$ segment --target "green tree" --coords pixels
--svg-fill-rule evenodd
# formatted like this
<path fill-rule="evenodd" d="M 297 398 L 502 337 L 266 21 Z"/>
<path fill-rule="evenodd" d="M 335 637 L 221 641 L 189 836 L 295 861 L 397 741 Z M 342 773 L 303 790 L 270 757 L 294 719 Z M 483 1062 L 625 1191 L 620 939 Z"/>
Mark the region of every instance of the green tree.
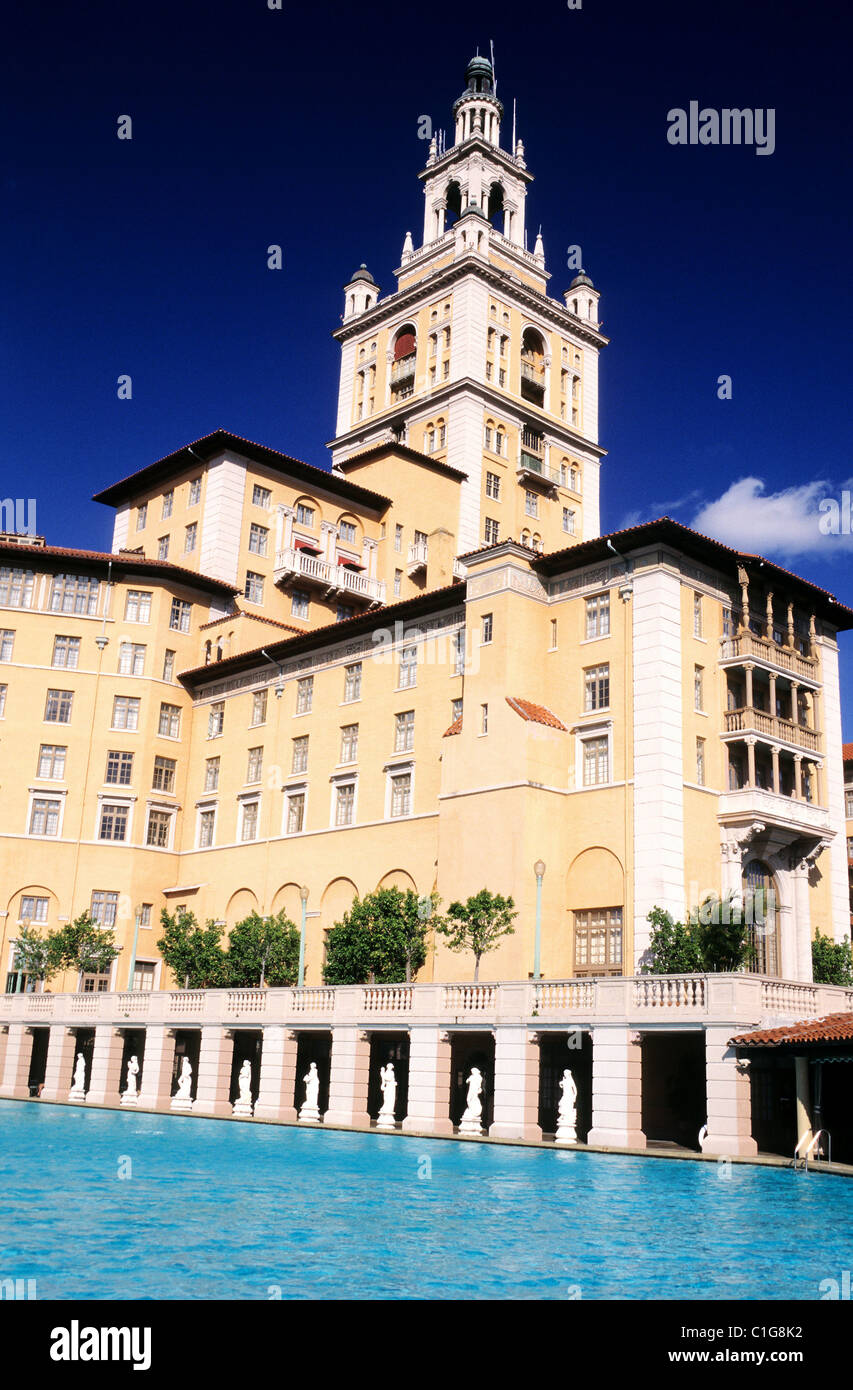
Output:
<path fill-rule="evenodd" d="M 21 930 L 16 943 L 13 968 L 26 974 L 29 979 L 45 982 L 55 975 L 59 967 L 51 958 L 49 938 L 41 935 L 39 931 L 25 925 Z"/>
<path fill-rule="evenodd" d="M 642 967 L 642 973 L 659 974 L 684 974 L 695 973 L 701 970 L 701 959 L 697 941 L 691 926 L 674 921 L 670 913 L 659 907 L 654 907 L 648 914 L 647 919 L 652 927 L 646 961 Z"/>
<path fill-rule="evenodd" d="M 172 915 L 164 908 L 161 912 L 162 936 L 157 943 L 160 954 L 181 988 L 213 988 L 224 984 L 225 958 L 222 944 L 223 926 L 210 920 L 203 928 L 199 926 L 193 912 L 180 911 Z"/>
<path fill-rule="evenodd" d="M 414 891 L 380 887 L 376 892 L 354 900 L 348 912 L 329 930 L 323 978 L 326 984 L 391 983 L 411 980 L 425 962 L 428 923 L 433 917 L 438 901 L 435 897 L 420 900 Z"/>
<path fill-rule="evenodd" d="M 234 926 L 230 934 L 227 952 L 224 958 L 224 982 L 235 987 L 249 987 L 259 985 L 284 986 L 295 984 L 298 976 L 299 942 L 299 930 L 283 911 L 273 916 L 262 916 L 254 912 Z"/>
<path fill-rule="evenodd" d="M 715 894 L 709 894 L 691 914 L 689 926 L 696 939 L 700 960 L 700 968 L 707 973 L 740 971 L 754 956 L 754 950 L 750 942 L 746 918 L 750 917 L 735 895 L 731 893 L 724 900 Z M 751 909 L 751 918 L 757 931 L 764 929 L 770 908 L 763 891 L 759 889 L 749 897 L 748 904 Z"/>
<path fill-rule="evenodd" d="M 474 980 L 478 981 L 480 961 L 484 954 L 496 948 L 501 938 L 516 931 L 512 924 L 517 915 L 512 897 L 505 898 L 484 888 L 464 902 L 454 902 L 449 905 L 446 919 L 436 925 L 436 931 L 447 937 L 449 948 L 454 951 L 470 951 L 474 956 Z"/>
<path fill-rule="evenodd" d="M 830 937 L 821 935 L 819 929 L 812 943 L 813 978 L 815 983 L 849 986 L 853 985 L 853 959 L 850 940 L 846 937 L 840 942 L 835 942 Z"/>
<path fill-rule="evenodd" d="M 102 928 L 85 910 L 77 919 L 49 933 L 47 939 L 47 957 L 48 977 L 66 969 L 86 973 L 103 974 L 108 973 L 113 962 L 120 953 L 121 948 L 116 946 L 114 929 Z"/>

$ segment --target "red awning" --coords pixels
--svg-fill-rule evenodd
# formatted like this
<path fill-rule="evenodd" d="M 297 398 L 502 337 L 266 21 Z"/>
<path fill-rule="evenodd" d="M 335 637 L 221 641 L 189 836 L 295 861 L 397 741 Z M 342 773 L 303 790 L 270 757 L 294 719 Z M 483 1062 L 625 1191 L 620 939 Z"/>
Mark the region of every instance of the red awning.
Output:
<path fill-rule="evenodd" d="M 404 332 L 397 338 L 394 349 L 394 360 L 396 361 L 409 356 L 415 352 L 416 346 L 415 335 L 411 332 Z"/>
<path fill-rule="evenodd" d="M 296 549 L 305 550 L 315 554 L 320 554 L 320 548 L 312 541 L 306 540 L 299 538 L 294 538 L 294 546 Z"/>
<path fill-rule="evenodd" d="M 339 554 L 337 557 L 337 564 L 358 571 L 364 570 L 365 566 L 353 558 L 348 556 L 343 556 Z"/>

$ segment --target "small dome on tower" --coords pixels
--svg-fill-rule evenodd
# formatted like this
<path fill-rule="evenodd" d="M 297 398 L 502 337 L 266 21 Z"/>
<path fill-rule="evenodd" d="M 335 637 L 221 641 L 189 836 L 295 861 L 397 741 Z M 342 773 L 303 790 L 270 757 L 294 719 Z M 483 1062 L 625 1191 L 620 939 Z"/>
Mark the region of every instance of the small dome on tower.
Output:
<path fill-rule="evenodd" d="M 353 274 L 348 282 L 350 284 L 360 281 L 366 281 L 372 285 L 376 284 L 374 278 L 367 268 L 365 263 L 361 263 L 359 269 Z"/>
<path fill-rule="evenodd" d="M 493 92 L 494 78 L 492 65 L 489 59 L 476 54 L 469 63 L 466 69 L 466 84 L 469 90 L 484 92 Z"/>
<path fill-rule="evenodd" d="M 594 289 L 594 284 L 582 268 L 578 274 L 571 283 L 570 288 L 571 290 L 584 286 Z"/>

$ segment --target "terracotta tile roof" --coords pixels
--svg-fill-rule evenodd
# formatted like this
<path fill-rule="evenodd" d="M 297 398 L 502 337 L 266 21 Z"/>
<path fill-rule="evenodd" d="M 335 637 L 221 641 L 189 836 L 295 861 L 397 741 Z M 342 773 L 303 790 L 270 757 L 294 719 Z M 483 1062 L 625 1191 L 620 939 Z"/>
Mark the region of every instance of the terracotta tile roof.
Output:
<path fill-rule="evenodd" d="M 463 717 L 461 713 L 444 733 L 443 737 L 460 734 L 462 729 L 462 723 Z"/>
<path fill-rule="evenodd" d="M 507 704 L 525 720 L 542 724 L 561 731 L 567 731 L 567 727 L 548 708 L 517 697 L 506 697 Z"/>
<path fill-rule="evenodd" d="M 443 460 L 415 449 L 410 446 L 390 441 L 381 441 L 364 448 L 342 459 L 334 467 L 343 472 L 352 465 L 366 463 L 390 450 L 395 451 L 404 457 L 421 464 L 457 480 L 466 480 L 468 474 L 448 464 Z"/>
<path fill-rule="evenodd" d="M 0 556 L 18 555 L 78 561 L 104 568 L 111 563 L 115 570 L 159 573 L 166 577 L 193 584 L 198 588 L 235 595 L 241 591 L 233 585 L 222 580 L 168 561 L 149 558 L 127 549 L 116 552 L 100 552 L 60 546 L 31 546 L 0 541 Z"/>
<path fill-rule="evenodd" d="M 853 761 L 853 743 L 847 743 L 843 745 L 843 761 Z"/>
<path fill-rule="evenodd" d="M 831 1014 L 819 1019 L 805 1021 L 770 1029 L 758 1030 L 733 1037 L 730 1041 L 732 1045 L 747 1047 L 768 1047 L 802 1043 L 853 1043 L 853 1012 Z"/>
<path fill-rule="evenodd" d="M 225 614 L 204 624 L 200 625 L 199 631 L 203 631 L 212 627 L 241 618 L 246 618 L 273 626 L 291 633 L 302 633 L 305 629 L 290 625 L 260 614 L 253 613 L 246 610 L 238 610 L 231 613 Z"/>

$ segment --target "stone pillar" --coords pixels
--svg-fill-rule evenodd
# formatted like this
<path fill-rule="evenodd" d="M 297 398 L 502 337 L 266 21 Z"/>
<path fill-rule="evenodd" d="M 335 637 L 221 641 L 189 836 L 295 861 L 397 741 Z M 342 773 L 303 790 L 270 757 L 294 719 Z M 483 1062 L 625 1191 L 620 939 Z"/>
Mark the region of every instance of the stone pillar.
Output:
<path fill-rule="evenodd" d="M 809 1063 L 807 1057 L 798 1055 L 794 1057 L 796 1090 L 797 1144 L 812 1133 L 809 1073 Z"/>
<path fill-rule="evenodd" d="M 794 911 L 793 915 L 794 925 L 794 973 L 789 976 L 785 975 L 783 963 L 783 978 L 791 978 L 804 981 L 812 981 L 813 975 L 811 936 L 811 906 L 808 874 L 809 870 L 808 860 L 799 860 L 792 863 L 791 877 L 793 884 Z"/>
<path fill-rule="evenodd" d="M 231 1115 L 230 1087 L 234 1042 L 233 1034 L 220 1024 L 202 1026 L 195 1101 L 192 1108 L 194 1113 L 214 1116 Z"/>
<path fill-rule="evenodd" d="M 355 1026 L 336 1025 L 333 1032 L 330 1068 L 328 1108 L 323 1118 L 324 1124 L 369 1128 L 370 1120 L 367 1110 L 370 1054 L 370 1035 Z"/>
<path fill-rule="evenodd" d="M 816 690 L 811 692 L 812 710 L 812 726 L 816 734 L 820 733 L 821 729 L 820 712 L 819 702 L 820 692 Z"/>
<path fill-rule="evenodd" d="M 72 1086 L 76 1047 L 76 1035 L 63 1025 L 50 1025 L 44 1082 L 41 1099 L 51 1101 L 67 1101 Z"/>
<path fill-rule="evenodd" d="M 798 695 L 800 687 L 798 682 L 791 681 L 791 721 L 796 726 L 799 722 Z"/>
<path fill-rule="evenodd" d="M 402 1123 L 402 1131 L 452 1136 L 453 1126 L 450 1117 L 451 1045 L 448 1035 L 439 1028 L 412 1024 L 410 1031 L 410 1048 L 408 1102 L 408 1113 Z"/>
<path fill-rule="evenodd" d="M 794 785 L 794 797 L 798 800 L 802 800 L 802 754 L 794 754 L 794 770 L 795 774 Z"/>
<path fill-rule="evenodd" d="M 541 1141 L 542 1132 L 538 1122 L 539 1079 L 539 1047 L 536 1035 L 531 1035 L 524 1026 L 496 1026 L 495 1031 L 495 1058 L 493 1120 L 488 1132 L 490 1137 Z"/>
<path fill-rule="evenodd" d="M 298 1034 L 281 1025 L 265 1025 L 263 1035 L 258 1096 L 254 1108 L 254 1118 L 294 1123 L 298 1117 L 294 1102 L 298 1040 Z"/>
<path fill-rule="evenodd" d="M 2 1084 L 3 1073 L 5 1061 L 6 1049 L 8 1041 L 8 1025 L 0 1026 L 0 1084 Z"/>
<path fill-rule="evenodd" d="M 788 602 L 787 609 L 787 642 L 789 647 L 795 649 L 795 633 L 794 610 L 793 602 Z"/>
<path fill-rule="evenodd" d="M 776 682 L 777 678 L 775 673 L 770 672 L 768 677 L 769 683 L 769 693 L 770 713 L 774 721 L 777 716 L 777 703 Z"/>
<path fill-rule="evenodd" d="M 754 665 L 751 663 L 746 663 L 744 668 L 745 670 L 745 706 L 748 710 L 753 707 L 754 692 L 753 687 L 753 677 Z"/>
<path fill-rule="evenodd" d="M 32 1054 L 34 1036 L 29 1026 L 25 1024 L 10 1023 L 6 1045 L 0 1096 L 7 1098 L 17 1098 L 24 1099 L 29 1097 L 28 1080 Z M 69 1078 L 68 1089 L 72 1085 Z"/>
<path fill-rule="evenodd" d="M 175 1050 L 175 1033 L 164 1025 L 148 1025 L 145 1030 L 145 1044 L 140 1076 L 138 1108 L 169 1110 L 170 1099 Z"/>
<path fill-rule="evenodd" d="M 731 1157 L 754 1157 L 758 1151 L 752 1132 L 750 1080 L 746 1069 L 739 1067 L 735 1050 L 729 1046 L 729 1039 L 744 1029 L 740 1026 L 733 1025 L 708 1027 L 705 1031 L 707 1112 L 707 1134 L 701 1144 L 703 1153 Z"/>
<path fill-rule="evenodd" d="M 587 1141 L 590 1145 L 639 1148 L 646 1148 L 646 1139 L 642 1129 L 642 1065 L 639 1035 L 628 1028 L 598 1025 L 593 1028 L 592 1126 Z"/>
<path fill-rule="evenodd" d="M 747 786 L 754 789 L 756 785 L 756 760 L 755 753 L 756 737 L 747 737 L 745 741 L 747 748 L 748 769 L 747 780 Z"/>
<path fill-rule="evenodd" d="M 86 1099 L 86 1103 L 113 1105 L 120 1104 L 119 1084 L 124 1043 L 123 1035 L 111 1025 L 97 1025 L 95 1031 L 95 1038 L 91 1068 L 91 1074 Z"/>
<path fill-rule="evenodd" d="M 772 765 L 772 789 L 774 793 L 778 795 L 780 791 L 780 754 L 778 746 L 772 745 L 771 749 Z"/>

